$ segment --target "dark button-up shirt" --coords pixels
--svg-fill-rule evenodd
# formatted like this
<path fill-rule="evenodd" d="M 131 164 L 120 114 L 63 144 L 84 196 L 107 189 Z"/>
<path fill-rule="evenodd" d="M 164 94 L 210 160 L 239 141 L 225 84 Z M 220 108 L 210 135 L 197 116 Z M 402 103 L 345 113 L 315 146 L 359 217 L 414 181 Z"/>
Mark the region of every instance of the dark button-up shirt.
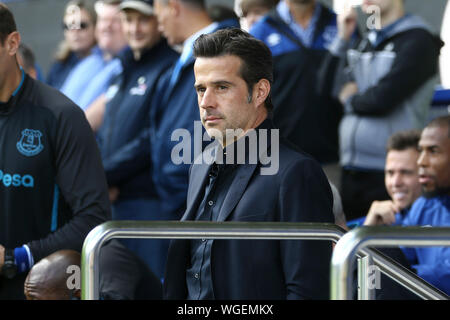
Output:
<path fill-rule="evenodd" d="M 211 249 L 213 240 L 200 239 L 202 240 L 193 240 L 190 242 L 191 250 L 191 266 L 187 270 L 186 276 L 188 291 L 188 295 L 187 299 L 198 300 L 214 299 L 211 272 Z M 214 162 L 211 166 L 209 177 L 209 181 L 206 185 L 203 199 L 197 211 L 196 218 L 197 221 L 217 221 L 220 211 L 232 182 L 236 171 L 234 165 L 220 164 Z"/>
<path fill-rule="evenodd" d="M 256 160 L 251 157 L 252 152 L 254 147 L 258 148 L 258 144 L 259 138 L 258 129 L 267 129 L 271 120 L 267 119 L 256 129 L 257 142 L 244 137 L 223 149 L 219 145 L 215 151 L 215 160 L 210 168 L 209 175 L 209 179 L 205 186 L 204 196 L 197 210 L 195 221 L 218 221 L 219 215 L 232 183 L 236 175 L 238 165 Z M 213 240 L 200 239 L 202 240 L 190 240 L 191 263 L 186 272 L 186 281 L 188 292 L 187 300 L 203 300 L 214 299 L 214 296 L 211 271 L 211 251 Z M 240 143 L 244 142 L 244 158 L 240 152 Z"/>

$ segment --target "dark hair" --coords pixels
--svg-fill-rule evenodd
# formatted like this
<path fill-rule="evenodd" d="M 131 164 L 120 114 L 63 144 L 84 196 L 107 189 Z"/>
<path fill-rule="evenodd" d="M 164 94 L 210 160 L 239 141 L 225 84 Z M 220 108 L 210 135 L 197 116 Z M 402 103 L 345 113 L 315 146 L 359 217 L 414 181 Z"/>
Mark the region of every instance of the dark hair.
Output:
<path fill-rule="evenodd" d="M 426 126 L 427 128 L 430 127 L 447 127 L 448 131 L 448 136 L 450 139 L 450 115 L 445 115 L 447 116 L 441 116 L 434 119 Z"/>
<path fill-rule="evenodd" d="M 395 151 L 403 151 L 410 148 L 417 149 L 418 145 L 420 139 L 421 131 L 417 130 L 409 130 L 407 131 L 401 131 L 393 134 L 389 139 L 387 145 L 387 152 L 394 150 Z"/>
<path fill-rule="evenodd" d="M 12 13 L 7 6 L 1 3 L 0 4 L 0 42 L 3 47 L 5 41 L 9 34 L 13 32 L 17 31 L 17 29 L 15 21 Z"/>
<path fill-rule="evenodd" d="M 268 9 L 269 10 L 276 6 L 278 4 L 279 0 L 241 0 L 240 5 L 241 10 L 244 17 L 248 14 L 249 11 L 256 7 L 263 7 Z"/>
<path fill-rule="evenodd" d="M 18 48 L 18 52 L 22 58 L 23 64 L 22 66 L 26 72 L 31 69 L 35 67 L 35 57 L 31 49 L 26 45 L 22 43 L 21 43 Z"/>
<path fill-rule="evenodd" d="M 194 44 L 194 57 L 216 57 L 230 55 L 239 57 L 242 61 L 242 65 L 240 71 L 240 75 L 247 84 L 250 98 L 252 97 L 253 86 L 262 79 L 267 79 L 272 85 L 273 81 L 273 65 L 271 51 L 263 42 L 255 38 L 248 33 L 238 28 L 230 28 L 217 31 L 211 34 L 204 34 L 197 39 Z M 273 110 L 273 106 L 270 93 L 265 102 L 265 106 L 270 113 Z"/>

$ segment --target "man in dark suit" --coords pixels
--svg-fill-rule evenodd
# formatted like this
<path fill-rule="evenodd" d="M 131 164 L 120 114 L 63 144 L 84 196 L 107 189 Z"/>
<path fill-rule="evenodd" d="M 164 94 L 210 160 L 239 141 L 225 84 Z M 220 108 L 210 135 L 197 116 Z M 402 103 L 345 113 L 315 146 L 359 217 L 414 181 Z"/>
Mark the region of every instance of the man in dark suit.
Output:
<path fill-rule="evenodd" d="M 270 95 L 272 79 L 272 60 L 270 50 L 261 42 L 240 29 L 225 29 L 199 38 L 194 44 L 196 89 L 202 123 L 209 135 L 216 140 L 195 161 L 191 168 L 187 201 L 187 209 L 181 220 L 213 221 L 333 222 L 332 195 L 329 184 L 319 164 L 310 157 L 289 147 L 279 139 L 278 131 L 272 127 L 269 117 L 272 106 Z M 323 241 L 215 240 L 175 240 L 171 243 L 167 263 L 164 287 L 166 299 L 327 299 L 329 295 L 329 269 L 331 254 L 331 243 Z"/>

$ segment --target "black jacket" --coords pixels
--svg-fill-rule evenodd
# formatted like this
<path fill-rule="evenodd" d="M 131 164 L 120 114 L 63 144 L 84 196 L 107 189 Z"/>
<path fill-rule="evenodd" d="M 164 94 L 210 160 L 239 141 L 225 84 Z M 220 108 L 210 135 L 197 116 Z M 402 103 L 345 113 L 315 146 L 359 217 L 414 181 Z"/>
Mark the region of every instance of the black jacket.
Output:
<path fill-rule="evenodd" d="M 289 241 L 251 240 L 213 240 L 211 251 L 211 274 L 215 299 L 229 299 L 328 299 L 331 250 L 331 243 L 324 241 Z M 240 164 L 218 215 L 218 221 L 246 221 L 315 222 L 332 223 L 334 219 L 332 211 L 332 196 L 329 184 L 318 163 L 310 157 L 295 151 L 281 141 L 279 145 L 279 163 L 278 172 L 274 175 L 262 175 L 261 168 L 266 168 L 270 165 L 262 165 L 260 161 L 256 164 Z M 169 248 L 164 285 L 165 297 L 169 299 L 187 299 L 186 272 L 190 262 L 189 240 L 173 240 Z M 187 209 L 181 221 L 194 220 L 202 197 L 211 165 L 205 164 L 194 164 L 191 168 L 187 201 Z M 269 149 L 276 153 L 272 143 Z"/>

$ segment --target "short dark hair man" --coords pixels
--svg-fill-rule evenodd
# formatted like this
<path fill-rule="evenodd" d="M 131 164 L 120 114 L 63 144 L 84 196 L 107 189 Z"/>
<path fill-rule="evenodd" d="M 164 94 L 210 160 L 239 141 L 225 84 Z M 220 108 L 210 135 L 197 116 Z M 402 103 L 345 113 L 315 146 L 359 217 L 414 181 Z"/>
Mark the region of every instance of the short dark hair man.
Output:
<path fill-rule="evenodd" d="M 191 168 L 186 212 L 181 220 L 212 221 L 269 221 L 298 222 L 333 222 L 332 196 L 329 184 L 319 164 L 311 158 L 295 151 L 273 137 L 277 132 L 267 117 L 272 78 L 271 51 L 261 42 L 242 30 L 234 28 L 219 31 L 199 37 L 194 46 L 195 64 L 195 83 L 202 122 L 209 135 L 215 137 L 215 155 L 210 163 L 193 164 Z M 171 299 L 327 299 L 329 290 L 329 269 L 331 250 L 331 243 L 312 241 L 283 241 L 241 240 L 232 241 L 210 240 L 174 240 L 171 244 L 167 261 L 165 281 L 165 297 Z M 278 168 L 271 176 L 264 173 L 268 166 L 266 160 L 269 153 L 279 155 Z M 257 154 L 257 161 L 246 160 L 242 165 L 235 161 L 242 156 L 249 160 L 255 150 Z M 228 156 L 233 148 L 243 143 L 245 151 L 234 153 L 235 157 Z M 265 147 L 258 148 L 264 140 L 264 132 L 268 132 L 271 139 Z M 207 148 L 202 158 L 212 149 Z"/>
<path fill-rule="evenodd" d="M 399 132 L 391 136 L 388 141 L 385 171 L 385 186 L 391 200 L 379 201 L 374 201 L 371 206 L 369 212 L 365 218 L 364 225 L 384 225 L 401 224 L 402 220 L 406 215 L 414 201 L 421 195 L 421 186 L 419 182 L 418 169 L 417 161 L 419 157 L 418 144 L 420 137 L 420 131 L 413 130 Z"/>
<path fill-rule="evenodd" d="M 71 249 L 80 251 L 85 237 L 94 227 L 110 218 L 110 210 L 106 182 L 96 141 L 81 109 L 59 92 L 31 78 L 20 69 L 16 59 L 16 55 L 20 42 L 20 35 L 16 30 L 13 15 L 5 5 L 0 4 L 0 144 L 2 149 L 0 163 L 0 299 L 23 299 L 23 285 L 26 273 L 39 260 L 60 249 Z"/>
<path fill-rule="evenodd" d="M 422 186 L 423 194 L 413 205 L 407 216 L 403 221 L 403 226 L 415 226 L 450 227 L 450 116 L 444 116 L 435 119 L 427 125 L 422 132 L 419 144 L 419 149 L 420 155 L 418 160 L 419 172 L 419 181 Z M 448 294 L 450 294 L 450 247 L 432 247 L 430 248 L 402 248 L 411 265 L 417 270 L 418 275 Z"/>

